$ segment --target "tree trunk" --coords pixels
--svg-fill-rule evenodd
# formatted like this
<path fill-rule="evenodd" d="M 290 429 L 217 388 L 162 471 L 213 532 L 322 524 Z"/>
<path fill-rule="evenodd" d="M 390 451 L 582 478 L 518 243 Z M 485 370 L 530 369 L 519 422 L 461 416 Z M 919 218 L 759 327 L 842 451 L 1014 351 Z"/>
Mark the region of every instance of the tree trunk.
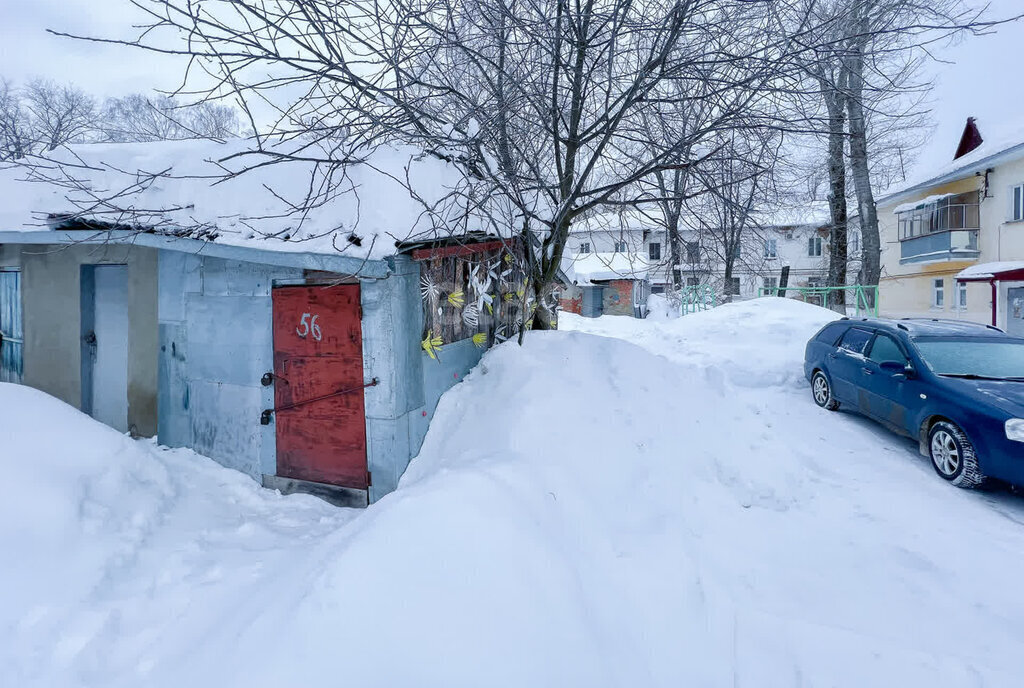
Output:
<path fill-rule="evenodd" d="M 880 241 L 877 212 L 870 177 L 865 113 L 863 108 L 864 70 L 863 43 L 859 42 L 851 51 L 849 74 L 849 96 L 848 100 L 850 139 L 850 164 L 858 204 L 862 242 L 862 260 L 858 282 L 864 285 L 877 285 L 880 277 Z M 874 305 L 874 294 L 868 293 L 869 306 Z"/>
<path fill-rule="evenodd" d="M 734 254 L 735 248 L 727 252 L 724 269 L 723 302 L 732 302 L 734 296 L 730 290 L 730 284 L 734 267 Z"/>
<path fill-rule="evenodd" d="M 667 227 L 669 249 L 671 280 L 674 292 L 678 292 L 681 288 L 682 284 L 681 270 L 680 266 L 682 261 L 681 252 L 681 240 L 679 234 L 679 226 L 678 215 L 668 218 Z"/>
<path fill-rule="evenodd" d="M 828 286 L 845 286 L 847 275 L 847 241 L 848 209 L 846 195 L 846 172 L 844 150 L 845 128 L 845 97 L 842 92 L 843 80 L 841 76 L 839 84 L 832 84 L 822 80 L 821 84 L 828 112 L 828 151 L 827 164 L 829 180 L 829 190 L 828 199 L 830 214 Z M 845 311 L 845 292 L 839 291 L 832 294 L 828 300 L 830 304 Z"/>

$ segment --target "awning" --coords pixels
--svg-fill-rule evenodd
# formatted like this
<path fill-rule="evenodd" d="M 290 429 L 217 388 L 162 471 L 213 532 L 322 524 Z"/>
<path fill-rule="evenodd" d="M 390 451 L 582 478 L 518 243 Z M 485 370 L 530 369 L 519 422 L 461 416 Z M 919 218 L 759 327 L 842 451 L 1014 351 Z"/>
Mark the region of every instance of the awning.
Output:
<path fill-rule="evenodd" d="M 1018 261 L 1001 261 L 974 265 L 963 270 L 954 277 L 955 281 L 962 282 L 979 282 L 1024 280 L 1024 262 Z"/>
<path fill-rule="evenodd" d="M 1018 261 L 1001 261 L 975 265 L 964 269 L 953 278 L 957 282 L 988 282 L 991 286 L 991 326 L 998 326 L 999 298 L 998 282 L 1024 280 L 1024 262 Z"/>

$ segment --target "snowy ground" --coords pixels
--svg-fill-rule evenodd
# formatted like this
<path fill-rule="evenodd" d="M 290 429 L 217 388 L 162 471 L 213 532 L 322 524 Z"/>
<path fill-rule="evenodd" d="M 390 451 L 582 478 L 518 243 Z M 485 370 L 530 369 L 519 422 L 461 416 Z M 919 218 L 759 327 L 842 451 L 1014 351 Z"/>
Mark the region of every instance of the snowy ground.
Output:
<path fill-rule="evenodd" d="M 443 399 L 426 443 L 396 492 L 364 512 L 337 510 L 306 496 L 280 497 L 201 457 L 128 440 L 36 392 L 0 384 L 2 460 L 9 487 L 0 505 L 0 686 L 587 686 L 1018 686 L 1024 684 L 1024 597 L 1019 576 L 1024 539 L 1024 500 L 1004 492 L 969 494 L 939 481 L 915 447 L 852 415 L 827 413 L 813 406 L 800 370 L 804 341 L 832 314 L 791 300 L 761 299 L 671 321 L 563 318 L 561 333 L 533 333 L 524 347 L 502 345 Z"/>

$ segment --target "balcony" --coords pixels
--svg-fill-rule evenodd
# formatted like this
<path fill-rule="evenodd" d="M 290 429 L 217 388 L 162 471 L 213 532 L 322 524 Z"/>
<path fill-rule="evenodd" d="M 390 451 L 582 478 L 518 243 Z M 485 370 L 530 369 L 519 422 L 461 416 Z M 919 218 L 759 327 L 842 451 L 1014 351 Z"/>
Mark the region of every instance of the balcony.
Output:
<path fill-rule="evenodd" d="M 965 230 L 949 230 L 941 231 L 901 240 L 900 245 L 901 249 L 900 264 L 942 261 L 965 260 L 976 260 L 979 256 L 980 252 L 978 248 L 978 229 L 967 229 Z"/>
<path fill-rule="evenodd" d="M 975 260 L 979 257 L 978 238 L 980 227 L 980 205 L 977 191 L 963 194 L 942 196 L 924 200 L 913 206 L 905 206 L 897 211 L 900 245 L 900 264 L 963 260 Z"/>

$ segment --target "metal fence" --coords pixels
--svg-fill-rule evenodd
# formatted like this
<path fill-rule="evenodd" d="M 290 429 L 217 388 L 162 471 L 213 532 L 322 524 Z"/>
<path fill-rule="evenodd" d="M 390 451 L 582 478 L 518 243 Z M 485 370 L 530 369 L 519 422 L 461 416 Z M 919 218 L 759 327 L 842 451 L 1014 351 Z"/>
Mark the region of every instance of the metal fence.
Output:
<path fill-rule="evenodd" d="M 784 296 L 788 296 L 794 292 L 799 293 L 805 302 L 815 302 L 825 308 L 829 308 L 830 295 L 833 295 L 832 300 L 833 305 L 837 302 L 834 295 L 838 292 L 852 293 L 854 304 L 849 304 L 848 299 L 844 299 L 848 306 L 852 305 L 855 310 L 855 315 L 860 316 L 870 314 L 877 317 L 879 313 L 878 286 L 850 285 L 848 286 L 822 287 L 786 287 Z M 758 296 L 783 296 L 781 288 L 763 287 L 758 290 Z"/>
<path fill-rule="evenodd" d="M 718 296 L 716 290 L 710 285 L 705 284 L 682 287 L 679 293 L 680 301 L 680 314 L 685 315 L 711 309 L 718 305 Z"/>

